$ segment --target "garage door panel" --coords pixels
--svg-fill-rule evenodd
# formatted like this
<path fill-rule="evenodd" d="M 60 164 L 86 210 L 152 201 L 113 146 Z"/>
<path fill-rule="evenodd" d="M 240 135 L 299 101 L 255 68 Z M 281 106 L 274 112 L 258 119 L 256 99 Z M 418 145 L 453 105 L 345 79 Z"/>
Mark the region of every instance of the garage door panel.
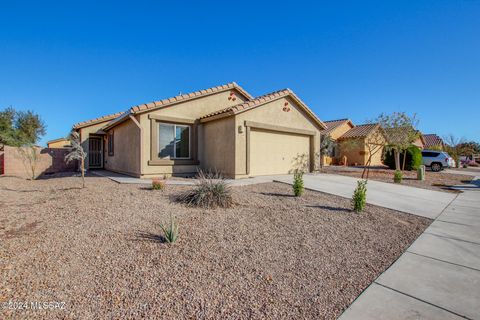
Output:
<path fill-rule="evenodd" d="M 310 137 L 305 135 L 299 135 L 279 132 L 259 130 L 252 130 L 250 134 L 250 175 L 257 175 L 284 174 L 290 173 L 295 169 L 299 156 L 304 155 L 306 160 L 309 159 L 310 147 Z"/>

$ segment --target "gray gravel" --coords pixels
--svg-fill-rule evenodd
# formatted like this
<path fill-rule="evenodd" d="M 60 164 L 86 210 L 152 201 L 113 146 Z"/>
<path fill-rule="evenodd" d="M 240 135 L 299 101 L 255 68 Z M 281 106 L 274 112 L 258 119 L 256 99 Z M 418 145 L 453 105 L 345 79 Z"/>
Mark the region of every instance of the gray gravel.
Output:
<path fill-rule="evenodd" d="M 65 310 L 10 310 L 3 305 L 0 318 L 96 318 L 181 318 L 238 319 L 255 318 L 272 319 L 291 318 L 334 319 L 385 269 L 389 266 L 428 225 L 431 220 L 369 205 L 361 216 L 351 212 L 349 200 L 307 190 L 302 198 L 290 197 L 291 189 L 288 185 L 271 183 L 234 188 L 235 208 L 209 211 L 189 208 L 171 201 L 172 196 L 190 187 L 169 185 L 166 192 L 148 190 L 145 186 L 116 184 L 104 178 L 88 177 L 86 189 L 78 189 L 80 178 L 64 177 L 55 179 L 31 181 L 2 177 L 0 181 L 0 270 L 0 300 L 16 302 L 65 302 Z M 159 242 L 160 224 L 171 214 L 177 217 L 181 232 L 179 242 L 172 246 Z"/>

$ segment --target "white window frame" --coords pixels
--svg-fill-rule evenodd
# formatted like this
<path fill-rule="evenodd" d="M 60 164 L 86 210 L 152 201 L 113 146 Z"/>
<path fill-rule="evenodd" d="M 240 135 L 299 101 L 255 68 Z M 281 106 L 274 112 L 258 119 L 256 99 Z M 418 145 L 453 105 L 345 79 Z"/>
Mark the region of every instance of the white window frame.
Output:
<path fill-rule="evenodd" d="M 161 149 L 160 142 L 160 126 L 161 124 L 173 126 L 174 136 L 173 134 L 174 139 L 173 152 L 174 156 L 169 158 L 158 158 L 161 159 L 191 159 L 191 133 L 192 127 L 189 125 L 180 124 L 164 122 L 158 122 L 157 128 L 158 138 L 157 145 L 158 151 L 159 153 Z M 188 153 L 188 157 L 177 157 L 176 154 L 176 144 L 177 142 L 175 137 L 176 135 L 176 129 L 177 127 L 188 128 L 189 137 Z"/>

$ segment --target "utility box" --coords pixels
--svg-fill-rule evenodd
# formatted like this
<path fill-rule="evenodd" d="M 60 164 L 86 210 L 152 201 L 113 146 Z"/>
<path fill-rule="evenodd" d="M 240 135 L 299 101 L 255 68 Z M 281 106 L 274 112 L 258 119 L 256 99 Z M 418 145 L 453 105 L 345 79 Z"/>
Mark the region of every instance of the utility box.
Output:
<path fill-rule="evenodd" d="M 418 169 L 417 170 L 417 180 L 419 180 L 424 181 L 425 179 L 425 165 L 420 165 Z"/>

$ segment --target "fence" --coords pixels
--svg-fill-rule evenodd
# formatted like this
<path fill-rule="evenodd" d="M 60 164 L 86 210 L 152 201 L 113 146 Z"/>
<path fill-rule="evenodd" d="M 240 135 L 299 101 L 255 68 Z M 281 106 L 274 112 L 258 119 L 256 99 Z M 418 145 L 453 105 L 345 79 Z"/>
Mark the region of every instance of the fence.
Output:
<path fill-rule="evenodd" d="M 61 172 L 76 171 L 78 167 L 77 162 L 73 161 L 68 164 L 64 162 L 65 155 L 69 152 L 68 148 L 55 149 L 35 147 L 35 151 L 38 159 L 35 162 L 35 177 Z M 31 172 L 29 162 L 22 155 L 18 147 L 3 146 L 3 151 L 0 151 L 0 174 L 3 174 L 7 176 L 15 176 L 25 178 L 31 178 Z"/>

